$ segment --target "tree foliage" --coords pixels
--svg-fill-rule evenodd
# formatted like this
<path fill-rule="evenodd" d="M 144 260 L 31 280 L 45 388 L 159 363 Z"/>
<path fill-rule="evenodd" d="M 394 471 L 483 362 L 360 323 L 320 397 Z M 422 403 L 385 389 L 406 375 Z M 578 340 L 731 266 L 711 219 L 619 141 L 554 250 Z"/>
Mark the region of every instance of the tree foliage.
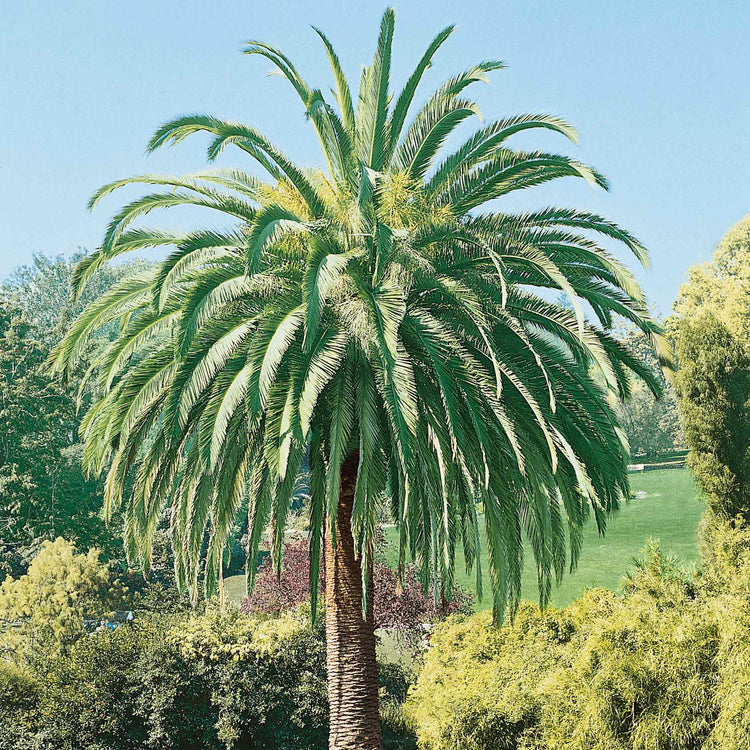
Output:
<path fill-rule="evenodd" d="M 43 253 L 34 253 L 30 264 L 19 266 L 0 286 L 0 298 L 21 312 L 23 318 L 35 327 L 43 344 L 49 347 L 60 339 L 71 319 L 78 315 L 87 305 L 100 296 L 119 280 L 147 267 L 149 262 L 142 260 L 132 260 L 107 267 L 93 279 L 81 296 L 76 299 L 71 292 L 71 281 L 76 267 L 86 255 L 79 251 L 68 257 L 61 255 L 55 256 Z"/>
<path fill-rule="evenodd" d="M 658 397 L 653 394 L 646 383 L 636 377 L 633 381 L 629 397 L 617 403 L 616 411 L 618 419 L 628 439 L 631 458 L 652 457 L 684 448 L 684 439 L 679 417 L 676 392 L 673 383 L 665 377 L 663 370 L 646 337 L 636 329 L 629 327 L 624 331 L 623 339 L 629 349 L 637 353 L 650 368 L 661 386 L 662 392 Z"/>
<path fill-rule="evenodd" d="M 78 411 L 90 402 L 89 393 L 79 390 L 81 372 L 87 368 L 90 357 L 113 331 L 105 328 L 81 355 L 80 367 L 71 372 L 67 382 L 61 383 L 46 370 L 45 361 L 70 318 L 119 279 L 145 267 L 145 262 L 124 263 L 101 272 L 78 302 L 71 299 L 70 281 L 81 254 L 69 259 L 36 254 L 31 264 L 19 267 L 0 287 L 0 581 L 6 574 L 21 575 L 44 541 L 61 536 L 85 549 L 96 545 L 109 557 L 123 557 L 121 544 L 107 528 L 101 515 L 102 483 L 93 477 L 85 477 L 81 469 L 82 448 L 78 434 L 81 416 Z"/>
<path fill-rule="evenodd" d="M 727 232 L 717 246 L 711 261 L 689 269 L 687 282 L 681 287 L 675 309 L 680 318 L 697 318 L 704 312 L 710 312 L 735 336 L 746 346 L 750 347 L 750 255 L 750 215 L 747 215 Z"/>
<path fill-rule="evenodd" d="M 312 596 L 318 591 L 319 555 L 324 528 L 336 525 L 341 465 L 356 449 L 359 459 L 353 527 L 358 553 L 369 561 L 378 516 L 385 497 L 399 532 L 399 577 L 411 555 L 421 578 L 450 591 L 458 547 L 480 580 L 476 500 L 484 502 L 490 577 L 497 616 L 519 598 L 524 532 L 531 541 L 544 601 L 554 579 L 578 559 L 583 523 L 592 510 L 601 529 L 628 489 L 621 433 L 607 395 L 628 396 L 632 371 L 660 391 L 651 373 L 611 332 L 615 315 L 632 322 L 665 356 L 661 328 L 651 318 L 634 277 L 605 247 L 617 242 L 645 263 L 646 251 L 630 233 L 601 216 L 577 209 L 550 207 L 519 213 L 501 212 L 503 197 L 565 176 L 607 187 L 601 173 L 565 155 L 512 147 L 512 136 L 523 131 L 548 131 L 576 140 L 572 126 L 548 114 L 516 115 L 485 123 L 461 142 L 449 136 L 480 113 L 467 91 L 503 64 L 483 61 L 455 75 L 427 96 L 416 93 L 424 73 L 453 27 L 439 33 L 399 93 L 392 95 L 391 68 L 394 12 L 383 15 L 373 63 L 363 69 L 358 95 L 353 96 L 332 46 L 320 31 L 335 79 L 334 102 L 308 83 L 284 53 L 262 42 L 250 42 L 244 52 L 270 61 L 300 99 L 301 111 L 320 141 L 326 172 L 298 167 L 273 141 L 252 127 L 201 113 L 179 117 L 159 127 L 149 145 L 149 151 L 206 133 L 209 161 L 230 148 L 262 169 L 264 180 L 238 168 L 212 169 L 185 177 L 145 175 L 105 185 L 91 198 L 92 207 L 124 185 L 145 184 L 150 191 L 115 212 L 99 249 L 80 263 L 72 280 L 77 293 L 106 262 L 136 248 L 167 247 L 166 260 L 114 287 L 82 311 L 57 349 L 54 368 L 66 373 L 96 330 L 119 322 L 119 333 L 91 368 L 100 395 L 83 421 L 86 469 L 107 474 L 106 505 L 112 511 L 125 494 L 125 531 L 129 552 L 147 564 L 157 517 L 169 505 L 180 583 L 197 595 L 204 538 L 210 539 L 205 568 L 207 590 L 213 589 L 235 515 L 249 491 L 251 560 L 271 519 L 274 560 L 280 563 L 294 480 L 308 447 L 312 480 L 310 510 Z M 138 220 L 152 211 L 190 204 L 236 222 L 235 230 L 173 232 L 140 227 Z M 550 290 L 568 296 L 572 309 L 550 302 Z M 592 382 L 591 369 L 601 372 L 603 388 Z"/>
<path fill-rule="evenodd" d="M 750 351 L 711 313 L 705 312 L 697 318 L 680 320 L 677 349 L 680 365 L 676 378 L 686 440 L 690 448 L 689 463 L 696 479 L 706 495 L 710 509 L 716 514 L 726 517 L 750 513 Z"/>
<path fill-rule="evenodd" d="M 690 750 L 697 748 L 737 750 L 750 742 L 747 707 L 750 696 L 750 610 L 748 603 L 750 533 L 745 529 L 720 524 L 714 527 L 714 543 L 724 551 L 706 562 L 706 569 L 697 580 L 681 570 L 676 562 L 652 544 L 625 581 L 622 594 L 593 589 L 565 610 L 541 610 L 530 604 L 522 606 L 515 620 L 498 629 L 487 629 L 488 614 L 452 619 L 437 628 L 416 685 L 411 691 L 405 709 L 424 750 L 492 749 L 537 750 Z"/>
<path fill-rule="evenodd" d="M 49 351 L 43 342 L 43 334 L 24 317 L 20 310 L 3 303 L 0 310 L 0 581 L 6 574 L 21 575 L 44 541 L 62 536 L 85 547 L 101 543 L 111 555 L 114 551 L 114 540 L 106 531 L 104 521 L 99 515 L 102 497 L 100 483 L 84 477 L 80 464 L 81 453 L 77 433 L 79 419 L 76 413 L 75 394 L 44 372 L 44 361 Z"/>
<path fill-rule="evenodd" d="M 676 332 L 678 357 L 680 366 L 676 381 L 686 440 L 691 451 L 689 460 L 697 481 L 706 494 L 711 510 L 721 516 L 748 515 L 750 509 L 750 215 L 731 228 L 719 244 L 710 263 L 692 268 L 675 306 L 678 317 L 671 323 Z"/>
<path fill-rule="evenodd" d="M 9 628 L 0 641 L 0 647 L 5 654 L 17 658 L 59 649 L 66 650 L 85 633 L 84 618 L 102 618 L 127 602 L 127 590 L 114 575 L 108 564 L 100 562 L 98 550 L 92 549 L 85 554 L 77 553 L 74 546 L 59 537 L 53 542 L 44 542 L 40 551 L 30 565 L 27 573 L 16 579 L 7 577 L 0 586 L 0 618 Z"/>

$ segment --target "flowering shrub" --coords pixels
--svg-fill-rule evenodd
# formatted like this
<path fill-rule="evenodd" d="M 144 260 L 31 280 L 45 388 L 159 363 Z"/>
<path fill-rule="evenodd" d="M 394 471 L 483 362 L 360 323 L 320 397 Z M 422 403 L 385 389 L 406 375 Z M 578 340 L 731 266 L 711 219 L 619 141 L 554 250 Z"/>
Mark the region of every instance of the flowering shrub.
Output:
<path fill-rule="evenodd" d="M 307 543 L 301 541 L 285 545 L 282 575 L 279 577 L 273 568 L 270 556 L 265 557 L 256 575 L 255 585 L 250 597 L 242 601 L 241 610 L 246 613 L 260 613 L 275 614 L 295 607 L 309 600 L 310 593 L 309 574 L 309 548 Z"/>
<path fill-rule="evenodd" d="M 168 639 L 185 658 L 197 658 L 209 662 L 228 660 L 238 661 L 261 656 L 272 656 L 290 640 L 309 628 L 307 619 L 296 610 L 289 610 L 273 618 L 246 617 L 235 611 L 224 614 L 217 612 L 208 612 L 202 615 L 190 617 L 169 633 Z"/>

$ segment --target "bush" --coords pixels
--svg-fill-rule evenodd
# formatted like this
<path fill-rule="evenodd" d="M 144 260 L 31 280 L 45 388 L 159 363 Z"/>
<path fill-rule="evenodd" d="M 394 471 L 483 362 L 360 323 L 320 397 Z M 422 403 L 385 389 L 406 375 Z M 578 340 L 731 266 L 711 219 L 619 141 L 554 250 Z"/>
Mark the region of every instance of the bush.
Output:
<path fill-rule="evenodd" d="M 4 617 L 14 622 L 0 629 L 0 648 L 9 660 L 0 657 L 0 750 L 55 748 L 103 750 L 159 750 L 299 747 L 313 750 L 327 746 L 328 718 L 324 625 L 311 625 L 308 605 L 285 610 L 279 615 L 245 614 L 236 609 L 224 613 L 211 609 L 186 611 L 173 589 L 156 582 L 132 598 L 137 605 L 135 623 L 88 633 L 82 625 L 85 613 L 101 616 L 127 593 L 93 551 L 81 556 L 66 541 L 48 543 L 23 577 L 6 580 L 0 588 L 0 605 Z M 381 681 L 386 733 L 393 747 L 403 748 L 403 721 L 400 710 L 410 682 L 410 672 L 396 663 L 382 667 Z"/>
<path fill-rule="evenodd" d="M 22 668 L 0 659 L 0 750 L 31 750 L 30 737 L 30 729 L 36 719 L 37 693 L 37 684 L 32 675 Z"/>
<path fill-rule="evenodd" d="M 210 611 L 202 615 L 176 616 L 151 615 L 130 626 L 91 634 L 47 659 L 28 662 L 26 671 L 4 666 L 0 674 L 0 718 L 14 730 L 12 750 L 34 746 L 104 750 L 159 750 L 241 748 L 265 749 L 284 747 L 325 748 L 327 740 L 327 699 L 325 673 L 325 640 L 320 628 L 311 628 L 305 613 L 289 613 L 279 618 L 247 617 L 236 612 L 225 615 Z"/>
<path fill-rule="evenodd" d="M 491 612 L 487 611 L 470 616 L 457 616 L 437 626 L 416 685 L 410 692 L 405 708 L 407 719 L 416 730 L 420 745 L 427 750 L 450 748 L 476 750 L 515 748 L 525 733 L 537 724 L 541 705 L 540 687 L 543 679 L 567 653 L 567 646 L 574 631 L 574 623 L 567 611 L 551 609 L 543 612 L 533 605 L 522 603 L 513 621 L 500 628 L 493 627 Z"/>
<path fill-rule="evenodd" d="M 622 595 L 593 589 L 567 609 L 542 611 L 529 604 L 523 604 L 514 620 L 492 629 L 490 613 L 454 618 L 437 627 L 417 683 L 411 690 L 404 711 L 426 750 L 554 750 L 694 750 L 739 750 L 750 745 L 750 531 L 726 524 L 714 558 L 697 580 L 686 574 L 653 543 L 624 582 Z"/>
<path fill-rule="evenodd" d="M 325 748 L 327 744 L 328 720 L 325 662 L 325 638 L 321 627 L 312 627 L 306 612 L 286 612 L 277 618 L 250 617 L 234 612 L 227 615 L 209 613 L 201 617 L 193 617 L 172 632 L 170 638 L 179 652 L 197 664 L 200 674 L 210 676 L 213 682 L 213 703 L 217 714 L 216 725 L 218 739 L 227 747 L 277 748 L 284 747 Z"/>
<path fill-rule="evenodd" d="M 407 630 L 457 611 L 471 612 L 471 596 L 457 586 L 448 601 L 436 603 L 433 594 L 424 592 L 422 585 L 417 579 L 414 566 L 409 564 L 405 570 L 403 584 L 399 589 L 396 574 L 380 556 L 376 556 L 373 567 L 375 595 L 373 604 L 376 627 L 401 630 Z M 306 603 L 310 597 L 309 574 L 309 545 L 305 542 L 285 544 L 281 576 L 274 571 L 270 557 L 264 559 L 258 571 L 252 595 L 243 601 L 241 606 L 242 612 L 276 614 Z"/>
<path fill-rule="evenodd" d="M 45 675 L 39 665 L 42 682 L 40 706 L 41 721 L 40 732 L 60 747 L 85 747 L 99 750 L 119 748 L 135 748 L 145 744 L 149 734 L 148 720 L 138 712 L 140 686 L 135 683 L 141 658 L 158 639 L 157 633 L 144 622 L 132 627 L 121 627 L 114 631 L 99 631 L 78 641 L 67 654 L 62 654 L 50 661 Z M 171 690 L 172 676 L 164 686 L 165 691 Z"/>
<path fill-rule="evenodd" d="M 533 733 L 532 747 L 578 750 L 594 748 L 631 748 L 635 750 L 686 750 L 703 746 L 710 734 L 720 709 L 715 687 L 718 671 L 717 659 L 720 642 L 719 622 L 706 602 L 691 598 L 691 587 L 684 584 L 682 576 L 672 577 L 664 570 L 658 551 L 652 550 L 652 556 L 642 571 L 629 579 L 629 590 L 624 598 L 612 598 L 606 607 L 597 606 L 583 611 L 570 660 L 548 677 L 544 688 L 539 722 Z"/>
<path fill-rule="evenodd" d="M 404 702 L 414 678 L 414 672 L 412 664 L 406 665 L 399 661 L 379 661 L 380 710 L 384 747 L 402 750 L 409 748 L 416 748 L 416 742 L 407 720 L 403 712 Z"/>

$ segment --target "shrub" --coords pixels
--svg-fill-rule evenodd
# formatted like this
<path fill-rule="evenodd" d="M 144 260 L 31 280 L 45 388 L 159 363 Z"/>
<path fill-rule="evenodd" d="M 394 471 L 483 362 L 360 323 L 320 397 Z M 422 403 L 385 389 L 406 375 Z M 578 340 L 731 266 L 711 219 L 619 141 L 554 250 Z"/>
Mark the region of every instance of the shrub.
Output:
<path fill-rule="evenodd" d="M 327 746 L 328 716 L 324 625 L 311 625 L 308 607 L 289 609 L 276 616 L 243 614 L 235 608 L 223 613 L 216 610 L 160 612 L 158 602 L 151 602 L 162 589 L 154 585 L 138 601 L 148 603 L 151 611 L 139 609 L 134 623 L 85 635 L 81 612 L 103 599 L 81 595 L 80 600 L 69 587 L 77 580 L 81 592 L 98 591 L 108 578 L 108 569 L 91 556 L 78 555 L 61 540 L 18 583 L 6 582 L 3 592 L 14 605 L 30 599 L 29 581 L 40 583 L 44 597 L 58 606 L 65 639 L 40 649 L 39 624 L 4 629 L 4 641 L 12 644 L 16 663 L 0 659 L 0 750 L 38 750 L 43 747 L 97 750 L 178 750 L 189 747 L 201 750 L 296 747 L 322 750 Z M 409 670 L 397 664 L 385 664 L 380 675 L 387 739 L 403 750 L 405 737 L 400 708 L 411 680 Z M 61 564 L 60 575 L 71 570 L 72 581 L 60 580 L 53 569 L 55 560 Z"/>
<path fill-rule="evenodd" d="M 379 661 L 380 710 L 384 744 L 386 748 L 393 747 L 402 750 L 406 747 L 413 747 L 410 743 L 414 741 L 409 725 L 403 712 L 403 706 L 414 677 L 412 664 L 406 665 L 399 661 Z"/>
<path fill-rule="evenodd" d="M 653 544 L 624 581 L 622 595 L 593 589 L 567 609 L 542 611 L 529 604 L 522 605 L 515 619 L 493 630 L 489 613 L 453 618 L 437 627 L 421 673 L 406 702 L 405 713 L 426 750 L 490 750 L 511 748 L 521 750 L 739 750 L 750 745 L 750 532 L 727 523 L 721 529 L 722 539 L 707 569 L 696 581 Z"/>
<path fill-rule="evenodd" d="M 93 750 L 160 750 L 246 748 L 258 750 L 283 747 L 326 748 L 328 714 L 325 675 L 325 641 L 321 628 L 312 628 L 305 612 L 274 618 L 208 612 L 202 615 L 174 616 L 153 615 L 112 631 L 99 631 L 77 641 L 68 649 L 29 662 L 27 672 L 4 664 L 0 670 L 0 720 L 13 730 L 13 743 L 0 748 L 18 750 L 34 747 L 86 748 Z"/>
<path fill-rule="evenodd" d="M 36 712 L 38 696 L 37 683 L 33 676 L 25 669 L 0 659 L 0 750 L 31 750 L 32 727 L 37 718 Z"/>
<path fill-rule="evenodd" d="M 448 601 L 436 603 L 432 593 L 425 593 L 412 565 L 406 567 L 403 583 L 399 591 L 396 574 L 380 557 L 376 557 L 374 565 L 374 615 L 377 628 L 408 629 L 457 611 L 471 612 L 471 596 L 457 586 Z M 305 603 L 309 600 L 309 548 L 306 541 L 286 544 L 280 577 L 274 569 L 270 557 L 266 557 L 260 566 L 252 594 L 241 605 L 242 612 L 276 614 Z"/>
<path fill-rule="evenodd" d="M 405 714 L 416 730 L 420 745 L 427 750 L 448 749 L 481 750 L 515 748 L 525 733 L 537 724 L 541 705 L 541 685 L 544 678 L 566 655 L 575 624 L 568 612 L 552 609 L 543 612 L 533 605 L 523 602 L 514 619 L 500 628 L 493 627 L 491 611 L 480 612 L 469 617 L 457 616 L 437 626 L 416 685 L 410 692 L 405 708 Z"/>
<path fill-rule="evenodd" d="M 327 743 L 327 692 L 325 672 L 325 639 L 321 627 L 311 627 L 307 612 L 285 612 L 280 617 L 248 617 L 237 612 L 227 614 L 213 613 L 190 618 L 170 634 L 170 640 L 179 652 L 196 663 L 200 674 L 210 675 L 213 681 L 213 702 L 216 712 L 217 737 L 228 747 L 278 748 L 283 747 L 325 748 Z"/>
<path fill-rule="evenodd" d="M 39 665 L 42 682 L 40 709 L 41 722 L 40 731 L 59 747 L 84 747 L 98 750 L 146 746 L 149 733 L 148 721 L 137 711 L 139 687 L 136 681 L 140 659 L 158 639 L 158 634 L 144 622 L 132 627 L 123 627 L 113 631 L 99 631 L 78 641 L 67 654 L 61 654 L 50 660 L 45 673 Z M 170 689 L 169 681 L 164 687 Z"/>
<path fill-rule="evenodd" d="M 533 734 L 535 744 L 542 748 L 580 750 L 595 748 L 626 748 L 636 750 L 686 750 L 704 746 L 720 709 L 715 690 L 718 668 L 717 658 L 720 641 L 719 623 L 704 600 L 692 598 L 691 589 L 681 578 L 665 572 L 658 550 L 652 550 L 652 556 L 639 573 L 629 578 L 626 597 L 612 598 L 605 608 L 597 606 L 583 612 L 570 661 L 550 675 L 544 687 L 539 722 Z"/>

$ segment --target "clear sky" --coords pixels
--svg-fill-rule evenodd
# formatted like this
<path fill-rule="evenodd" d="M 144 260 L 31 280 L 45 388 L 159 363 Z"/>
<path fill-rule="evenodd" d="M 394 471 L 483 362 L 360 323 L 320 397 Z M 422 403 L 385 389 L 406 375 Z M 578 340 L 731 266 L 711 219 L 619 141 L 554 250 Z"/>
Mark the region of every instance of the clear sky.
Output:
<path fill-rule="evenodd" d="M 482 59 L 499 58 L 508 63 L 477 96 L 487 119 L 525 112 L 552 112 L 571 120 L 580 132 L 580 147 L 548 136 L 534 142 L 542 147 L 562 150 L 601 169 L 612 182 L 609 194 L 569 180 L 534 190 L 497 206 L 515 209 L 560 204 L 601 212 L 632 230 L 651 250 L 652 268 L 639 275 L 652 301 L 666 314 L 689 265 L 708 259 L 723 232 L 750 210 L 750 4 L 745 0 L 559 1 L 507 0 L 403 0 L 398 2 L 393 81 L 399 87 L 436 31 L 452 22 L 458 27 L 426 78 L 432 85 Z M 239 54 L 241 43 L 254 37 L 286 50 L 311 84 L 326 88 L 331 84 L 322 48 L 310 25 L 319 25 L 333 42 L 356 84 L 361 64 L 371 61 L 383 2 L 256 0 L 66 0 L 62 1 L 0 0 L 0 279 L 38 251 L 69 254 L 79 247 L 93 249 L 99 243 L 109 215 L 127 195 L 114 197 L 92 214 L 84 208 L 89 195 L 104 182 L 142 172 L 185 173 L 202 168 L 205 143 L 198 140 L 146 157 L 143 149 L 152 131 L 164 120 L 189 112 L 208 112 L 257 126 L 304 164 L 318 164 L 317 148 L 294 93 L 280 79 L 266 77 L 268 62 Z M 167 226 L 196 219 L 174 213 Z"/>

